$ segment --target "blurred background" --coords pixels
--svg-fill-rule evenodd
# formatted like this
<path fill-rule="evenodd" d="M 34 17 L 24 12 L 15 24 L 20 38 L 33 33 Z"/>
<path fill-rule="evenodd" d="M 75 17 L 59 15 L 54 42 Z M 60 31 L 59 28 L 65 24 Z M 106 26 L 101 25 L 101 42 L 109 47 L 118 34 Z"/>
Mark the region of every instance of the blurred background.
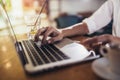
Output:
<path fill-rule="evenodd" d="M 48 0 L 44 9 L 40 16 L 41 20 L 40 28 L 41 27 L 50 25 L 58 28 L 62 28 L 67 27 L 74 24 L 82 21 L 83 19 L 88 17 L 94 13 L 106 0 Z M 41 9 L 41 7 L 43 4 L 45 0 L 3 0 L 4 2 L 9 15 L 13 26 L 16 33 L 17 34 L 27 33 L 26 29 L 26 25 L 25 16 L 30 16 L 37 15 Z M 6 24 L 3 22 L 1 12 L 3 11 L 0 11 L 0 35 L 4 35 L 8 34 L 4 31 L 6 28 Z"/>

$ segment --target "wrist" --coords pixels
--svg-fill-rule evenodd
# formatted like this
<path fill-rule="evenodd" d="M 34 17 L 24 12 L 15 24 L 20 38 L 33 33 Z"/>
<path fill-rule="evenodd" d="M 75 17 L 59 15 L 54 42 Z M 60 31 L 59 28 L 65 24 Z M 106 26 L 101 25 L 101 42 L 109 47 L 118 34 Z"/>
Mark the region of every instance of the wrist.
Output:
<path fill-rule="evenodd" d="M 59 29 L 58 32 L 59 30 L 60 34 L 63 38 L 66 37 L 65 34 L 64 29 Z"/>

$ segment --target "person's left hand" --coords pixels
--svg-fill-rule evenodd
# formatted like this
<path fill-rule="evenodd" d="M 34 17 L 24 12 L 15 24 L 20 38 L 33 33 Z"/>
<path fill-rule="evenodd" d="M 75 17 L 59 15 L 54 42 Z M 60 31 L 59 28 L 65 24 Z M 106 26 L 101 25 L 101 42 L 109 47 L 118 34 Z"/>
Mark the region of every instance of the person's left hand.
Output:
<path fill-rule="evenodd" d="M 101 47 L 100 46 L 105 44 L 108 43 L 120 44 L 120 38 L 118 37 L 113 36 L 109 34 L 104 34 L 104 35 L 92 37 L 93 38 L 89 38 L 81 42 L 81 44 L 82 44 L 93 49 L 97 49 Z"/>

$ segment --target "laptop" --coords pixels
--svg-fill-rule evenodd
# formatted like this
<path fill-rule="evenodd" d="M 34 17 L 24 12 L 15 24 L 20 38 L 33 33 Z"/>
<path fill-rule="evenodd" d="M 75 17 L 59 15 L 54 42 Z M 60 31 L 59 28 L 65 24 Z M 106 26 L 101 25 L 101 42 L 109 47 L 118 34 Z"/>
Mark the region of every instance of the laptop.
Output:
<path fill-rule="evenodd" d="M 6 25 L 7 25 L 9 32 L 10 37 L 11 35 L 12 41 L 13 41 L 17 52 L 16 52 L 18 55 L 20 59 L 22 64 L 25 71 L 26 72 L 30 74 L 33 74 L 39 72 L 47 71 L 51 69 L 55 69 L 53 68 L 58 67 L 70 65 L 77 63 L 79 63 L 81 62 L 90 60 L 95 59 L 100 57 L 100 55 L 98 55 L 93 51 L 89 51 L 82 45 L 70 39 L 66 38 L 65 38 L 59 42 L 53 43 L 55 44 L 38 45 L 39 44 L 33 41 L 35 40 L 30 39 L 18 41 L 16 37 L 16 35 L 10 20 L 10 18 L 5 10 L 3 8 L 2 12 L 3 11 L 4 20 L 6 21 Z M 40 40 L 39 43 L 41 43 Z"/>

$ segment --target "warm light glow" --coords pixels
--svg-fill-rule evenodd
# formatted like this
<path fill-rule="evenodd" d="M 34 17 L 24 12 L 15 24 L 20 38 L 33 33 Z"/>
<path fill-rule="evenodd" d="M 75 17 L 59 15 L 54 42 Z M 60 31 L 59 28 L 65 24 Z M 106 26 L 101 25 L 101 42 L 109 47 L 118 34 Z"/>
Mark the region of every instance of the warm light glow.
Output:
<path fill-rule="evenodd" d="M 16 17 L 22 17 L 23 15 L 23 7 L 22 0 L 11 0 L 12 10 L 12 14 Z"/>
<path fill-rule="evenodd" d="M 5 68 L 8 69 L 11 67 L 11 63 L 9 62 L 8 61 L 5 65 Z"/>
<path fill-rule="evenodd" d="M 43 18 L 47 18 L 47 14 L 45 13 L 41 13 L 40 17 Z"/>
<path fill-rule="evenodd" d="M 3 52 L 6 52 L 7 50 L 6 46 L 2 46 L 1 49 Z"/>
<path fill-rule="evenodd" d="M 26 33 L 26 26 L 25 25 L 21 25 L 21 26 L 14 27 L 15 33 L 16 34 L 21 34 Z"/>

